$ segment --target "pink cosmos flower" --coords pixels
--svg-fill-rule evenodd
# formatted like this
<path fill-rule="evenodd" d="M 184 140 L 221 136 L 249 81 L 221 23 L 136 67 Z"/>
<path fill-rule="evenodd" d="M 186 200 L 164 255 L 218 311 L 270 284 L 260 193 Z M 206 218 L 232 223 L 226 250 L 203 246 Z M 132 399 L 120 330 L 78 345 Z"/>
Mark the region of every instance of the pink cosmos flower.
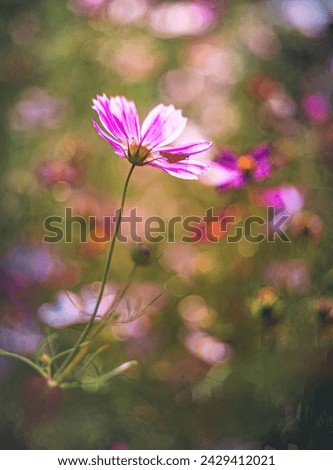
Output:
<path fill-rule="evenodd" d="M 269 160 L 270 152 L 268 145 L 262 145 L 255 148 L 248 153 L 238 157 L 234 152 L 227 150 L 222 151 L 216 165 L 216 174 L 217 186 L 221 189 L 232 188 L 236 188 L 244 186 L 250 182 L 263 179 L 271 175 L 271 165 Z"/>
<path fill-rule="evenodd" d="M 128 160 L 131 164 L 139 166 L 147 165 L 161 169 L 178 178 L 192 180 L 198 179 L 207 165 L 200 161 L 190 158 L 192 155 L 201 153 L 207 150 L 212 146 L 211 142 L 202 141 L 171 146 L 168 145 L 179 137 L 185 128 L 187 119 L 183 117 L 181 111 L 175 109 L 173 105 L 165 106 L 159 103 L 148 115 L 140 128 L 139 119 L 135 104 L 123 97 L 108 97 L 104 94 L 93 100 L 93 108 L 98 114 L 103 130 L 94 119 L 93 124 L 99 135 L 112 145 L 117 155 Z"/>

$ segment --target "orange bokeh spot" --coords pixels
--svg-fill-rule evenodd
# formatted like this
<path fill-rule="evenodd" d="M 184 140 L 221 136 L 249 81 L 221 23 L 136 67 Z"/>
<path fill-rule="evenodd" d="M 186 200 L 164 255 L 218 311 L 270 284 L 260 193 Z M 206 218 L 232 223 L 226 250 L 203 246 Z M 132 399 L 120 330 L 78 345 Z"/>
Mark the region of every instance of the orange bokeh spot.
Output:
<path fill-rule="evenodd" d="M 244 155 L 240 157 L 239 156 L 237 163 L 238 168 L 242 171 L 247 172 L 251 172 L 255 170 L 257 164 L 256 163 L 255 159 L 250 155 Z"/>

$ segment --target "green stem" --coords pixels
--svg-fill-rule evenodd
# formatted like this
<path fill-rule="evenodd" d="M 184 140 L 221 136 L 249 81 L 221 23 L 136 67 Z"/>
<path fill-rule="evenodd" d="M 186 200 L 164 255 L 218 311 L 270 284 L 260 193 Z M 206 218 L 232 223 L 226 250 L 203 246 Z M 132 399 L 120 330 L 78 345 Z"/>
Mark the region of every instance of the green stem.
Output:
<path fill-rule="evenodd" d="M 138 267 L 135 264 L 129 276 L 126 284 L 122 290 L 116 296 L 111 306 L 108 314 L 106 315 L 105 320 L 101 321 L 97 326 L 94 331 L 94 333 L 91 339 L 93 339 L 108 325 L 109 325 L 113 314 L 129 288 L 131 286 L 136 268 Z"/>
<path fill-rule="evenodd" d="M 13 353 L 8 352 L 4 350 L 0 349 L 0 355 L 1 355 L 18 360 L 24 363 L 29 366 L 35 370 L 40 374 L 45 377 L 47 377 L 46 376 L 42 369 L 39 367 L 33 362 L 27 358 L 23 356 Z"/>
<path fill-rule="evenodd" d="M 60 382 L 63 378 L 68 376 L 71 371 L 71 361 L 76 355 L 81 345 L 85 340 L 90 332 L 99 309 L 103 296 L 106 285 L 106 283 L 111 265 L 114 249 L 121 223 L 124 206 L 128 187 L 131 176 L 136 165 L 132 165 L 127 176 L 124 187 L 121 202 L 120 208 L 119 210 L 115 230 L 111 242 L 104 272 L 102 279 L 101 287 L 95 307 L 92 316 L 75 344 L 71 353 L 62 364 L 57 373 L 57 377 Z"/>
<path fill-rule="evenodd" d="M 83 376 L 84 372 L 87 370 L 90 365 L 100 353 L 106 351 L 109 347 L 109 345 L 103 345 L 91 356 L 80 372 L 79 378 Z"/>

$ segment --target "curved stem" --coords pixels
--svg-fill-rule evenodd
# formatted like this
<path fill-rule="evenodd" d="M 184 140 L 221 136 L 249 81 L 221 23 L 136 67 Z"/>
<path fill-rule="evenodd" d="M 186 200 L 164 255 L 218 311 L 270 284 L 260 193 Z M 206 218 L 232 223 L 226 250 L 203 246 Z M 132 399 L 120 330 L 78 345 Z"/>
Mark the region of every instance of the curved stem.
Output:
<path fill-rule="evenodd" d="M 109 311 L 106 315 L 104 321 L 99 322 L 99 323 L 95 329 L 91 339 L 94 339 L 106 326 L 110 324 L 110 322 L 112 315 L 115 311 L 121 301 L 132 283 L 135 271 L 136 271 L 137 265 L 134 265 L 129 275 L 128 280 L 126 284 L 120 292 L 115 298 L 111 306 Z"/>
<path fill-rule="evenodd" d="M 119 231 L 128 187 L 131 176 L 136 165 L 132 165 L 127 176 L 124 187 L 120 207 L 118 214 L 114 233 L 111 241 L 104 273 L 102 278 L 101 287 L 94 310 L 92 315 L 74 346 L 72 351 L 60 367 L 56 375 L 61 380 L 71 372 L 71 361 L 76 355 L 81 345 L 85 340 L 90 332 L 99 309 L 103 296 L 112 260 L 115 245 Z M 74 368 L 76 364 L 74 363 Z"/>
<path fill-rule="evenodd" d="M 1 355 L 18 360 L 24 363 L 29 366 L 35 370 L 40 374 L 45 377 L 46 377 L 46 375 L 42 369 L 36 364 L 32 361 L 25 357 L 18 354 L 13 353 L 0 349 L 0 355 Z"/>

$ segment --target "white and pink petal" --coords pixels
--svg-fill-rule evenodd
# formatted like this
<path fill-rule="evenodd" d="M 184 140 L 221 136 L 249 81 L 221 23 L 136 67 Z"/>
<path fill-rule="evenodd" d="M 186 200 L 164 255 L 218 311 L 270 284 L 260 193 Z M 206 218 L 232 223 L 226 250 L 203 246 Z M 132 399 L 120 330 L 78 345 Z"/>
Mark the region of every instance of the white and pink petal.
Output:
<path fill-rule="evenodd" d="M 241 171 L 237 169 L 232 169 L 215 163 L 214 170 L 215 168 L 214 180 L 217 186 L 222 189 L 224 188 L 239 187 L 245 185 L 245 180 L 243 175 Z"/>
<path fill-rule="evenodd" d="M 180 154 L 178 155 L 187 155 L 187 156 L 196 154 L 204 152 L 208 150 L 212 147 L 212 142 L 202 141 L 200 142 L 191 143 L 185 144 L 181 144 L 169 147 L 160 147 L 154 150 L 167 154 L 174 155 Z"/>
<path fill-rule="evenodd" d="M 92 122 L 94 127 L 99 135 L 110 144 L 111 144 L 115 151 L 117 155 L 118 155 L 123 158 L 127 157 L 127 150 L 128 150 L 126 145 L 122 144 L 112 136 L 103 131 L 96 121 L 93 118 Z"/>
<path fill-rule="evenodd" d="M 128 101 L 125 97 L 118 96 L 110 98 L 110 110 L 111 114 L 115 116 L 122 124 L 126 138 L 129 142 L 133 142 L 140 143 L 140 126 L 138 113 L 135 105 L 133 101 Z"/>
<path fill-rule="evenodd" d="M 167 159 L 163 158 L 161 159 L 157 159 L 153 161 L 148 163 L 149 166 L 155 167 L 160 169 L 166 172 L 175 177 L 186 180 L 197 180 L 202 174 L 207 167 L 206 163 L 188 158 L 181 161 L 170 163 Z"/>
<path fill-rule="evenodd" d="M 115 140 L 119 140 L 121 142 L 126 142 L 127 138 L 123 124 L 119 121 L 118 117 L 111 113 L 110 106 L 110 101 L 112 100 L 105 95 L 98 96 L 93 100 L 93 104 L 92 108 L 96 111 L 99 117 L 100 121 L 104 128 Z"/>
<path fill-rule="evenodd" d="M 153 109 L 148 115 L 144 121 L 142 126 L 141 133 L 142 145 L 151 148 L 149 149 L 161 148 L 169 144 L 178 138 L 182 133 L 188 120 L 182 116 L 182 112 L 180 110 L 176 110 L 173 105 L 165 106 L 161 104 Z"/>

